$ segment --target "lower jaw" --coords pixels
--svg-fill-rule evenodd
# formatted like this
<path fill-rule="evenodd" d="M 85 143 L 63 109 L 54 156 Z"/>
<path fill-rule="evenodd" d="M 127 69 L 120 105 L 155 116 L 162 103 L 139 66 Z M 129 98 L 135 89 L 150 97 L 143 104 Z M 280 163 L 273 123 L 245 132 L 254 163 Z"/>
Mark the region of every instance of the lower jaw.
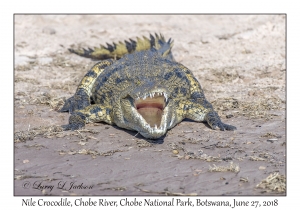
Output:
<path fill-rule="evenodd" d="M 158 139 L 164 135 L 165 135 L 165 131 L 164 133 L 158 133 L 152 134 L 140 132 L 140 134 L 144 137 L 148 139 L 154 139 L 152 140 Z"/>

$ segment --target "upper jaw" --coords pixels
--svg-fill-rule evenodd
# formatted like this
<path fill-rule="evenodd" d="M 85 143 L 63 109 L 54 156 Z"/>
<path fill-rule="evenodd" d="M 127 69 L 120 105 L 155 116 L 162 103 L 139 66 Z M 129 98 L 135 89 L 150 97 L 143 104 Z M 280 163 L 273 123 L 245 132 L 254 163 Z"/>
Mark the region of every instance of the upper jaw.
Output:
<path fill-rule="evenodd" d="M 135 98 L 134 100 L 136 101 L 139 100 L 145 100 L 147 98 L 153 98 L 159 96 L 163 96 L 165 100 L 166 103 L 168 100 L 168 93 L 167 93 L 163 90 L 158 89 L 158 90 L 150 92 L 147 92 L 143 94 L 138 94 Z"/>

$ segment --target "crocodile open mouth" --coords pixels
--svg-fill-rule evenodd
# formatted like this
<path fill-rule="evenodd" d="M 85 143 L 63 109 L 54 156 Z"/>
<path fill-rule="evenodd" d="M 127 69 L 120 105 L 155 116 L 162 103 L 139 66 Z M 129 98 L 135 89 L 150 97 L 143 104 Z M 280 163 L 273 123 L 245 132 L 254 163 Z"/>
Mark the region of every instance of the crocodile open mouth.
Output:
<path fill-rule="evenodd" d="M 152 93 L 154 94 L 149 94 L 149 96 L 142 99 L 139 99 L 135 100 L 135 106 L 138 112 L 145 120 L 151 127 L 160 127 L 161 122 L 163 114 L 163 111 L 166 105 L 166 95 L 162 93 Z"/>

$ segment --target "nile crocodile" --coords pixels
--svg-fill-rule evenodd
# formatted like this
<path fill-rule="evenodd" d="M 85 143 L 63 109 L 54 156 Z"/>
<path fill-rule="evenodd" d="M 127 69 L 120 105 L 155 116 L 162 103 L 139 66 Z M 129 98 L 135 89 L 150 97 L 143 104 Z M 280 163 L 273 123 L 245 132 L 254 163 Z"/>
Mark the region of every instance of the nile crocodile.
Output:
<path fill-rule="evenodd" d="M 152 139 L 156 139 L 166 134 L 167 130 L 172 128 L 186 118 L 199 122 L 207 122 L 212 129 L 229 130 L 234 130 L 236 127 L 221 122 L 220 118 L 211 105 L 206 99 L 199 83 L 192 73 L 188 68 L 174 60 L 171 50 L 173 42 L 170 38 L 167 42 L 162 35 L 150 35 L 150 39 L 145 37 L 134 40 L 110 44 L 106 47 L 102 45 L 100 48 L 75 50 L 69 49 L 73 53 L 96 60 L 102 60 L 94 65 L 88 73 L 84 76 L 77 89 L 75 95 L 68 99 L 60 111 L 67 111 L 71 113 L 69 120 L 69 124 L 62 127 L 66 130 L 76 130 L 84 127 L 86 123 L 95 122 L 103 122 L 123 128 L 136 131 L 146 138 Z"/>

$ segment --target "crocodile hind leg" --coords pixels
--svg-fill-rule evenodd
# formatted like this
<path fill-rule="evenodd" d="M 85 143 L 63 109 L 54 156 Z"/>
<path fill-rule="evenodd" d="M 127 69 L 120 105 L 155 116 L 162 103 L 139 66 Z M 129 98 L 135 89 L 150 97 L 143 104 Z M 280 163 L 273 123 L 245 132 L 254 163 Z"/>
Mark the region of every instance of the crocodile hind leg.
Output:
<path fill-rule="evenodd" d="M 214 130 L 218 128 L 223 131 L 226 130 L 235 130 L 236 128 L 235 126 L 229 125 L 222 122 L 218 114 L 213 109 L 212 105 L 204 98 L 200 99 L 192 99 L 186 102 L 184 108 L 186 112 L 185 117 L 192 120 L 200 122 L 207 122 L 210 126 Z"/>
<path fill-rule="evenodd" d="M 111 65 L 114 61 L 112 59 L 108 59 L 108 60 L 101 61 L 94 65 L 88 73 L 84 76 L 79 85 L 77 89 L 75 94 L 65 102 L 64 106 L 58 111 L 63 112 L 68 112 L 72 113 L 76 110 L 80 110 L 90 105 L 91 104 L 90 100 L 91 92 L 93 86 L 96 80 L 107 66 Z"/>
<path fill-rule="evenodd" d="M 94 104 L 88 106 L 83 109 L 73 112 L 69 119 L 69 123 L 68 125 L 64 125 L 62 126 L 64 130 L 77 130 L 84 127 L 86 123 L 97 122 L 105 122 L 109 124 L 113 124 L 112 119 L 110 113 L 111 113 L 111 109 L 99 104 Z"/>

